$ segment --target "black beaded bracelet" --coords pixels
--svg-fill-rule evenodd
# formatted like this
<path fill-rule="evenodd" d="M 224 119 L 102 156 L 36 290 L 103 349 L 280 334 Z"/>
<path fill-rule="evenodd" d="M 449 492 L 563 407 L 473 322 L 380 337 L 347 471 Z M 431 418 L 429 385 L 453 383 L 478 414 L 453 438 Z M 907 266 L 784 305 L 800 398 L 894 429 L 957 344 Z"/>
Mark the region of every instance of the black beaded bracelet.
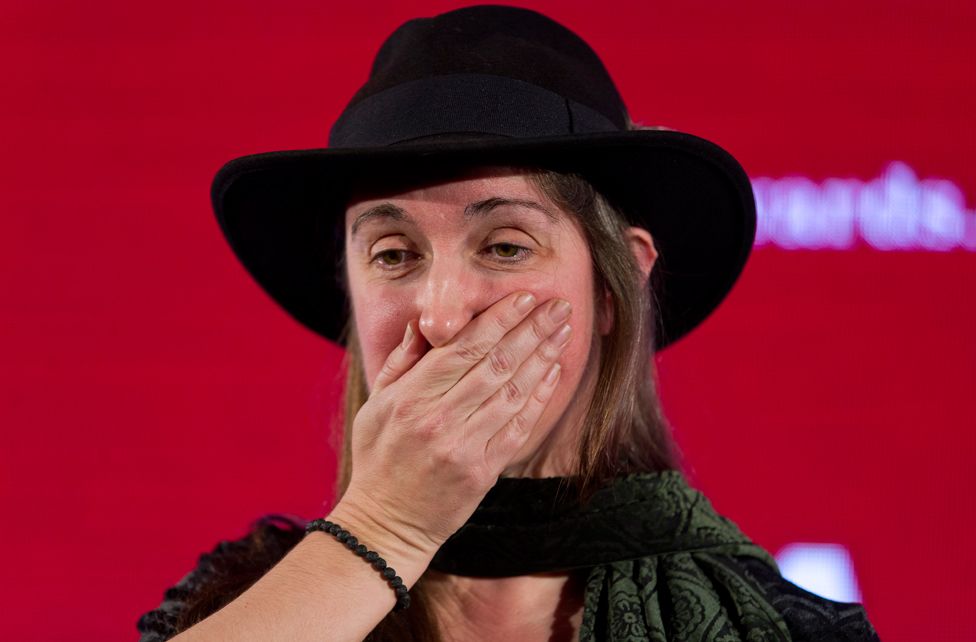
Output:
<path fill-rule="evenodd" d="M 332 535 L 358 556 L 363 557 L 388 583 L 393 590 L 397 600 L 393 610 L 398 611 L 404 610 L 410 606 L 410 596 L 408 590 L 403 581 L 378 553 L 369 550 L 347 531 L 343 529 L 337 524 L 324 519 L 314 519 L 306 527 L 306 534 L 315 531 L 322 531 Z"/>

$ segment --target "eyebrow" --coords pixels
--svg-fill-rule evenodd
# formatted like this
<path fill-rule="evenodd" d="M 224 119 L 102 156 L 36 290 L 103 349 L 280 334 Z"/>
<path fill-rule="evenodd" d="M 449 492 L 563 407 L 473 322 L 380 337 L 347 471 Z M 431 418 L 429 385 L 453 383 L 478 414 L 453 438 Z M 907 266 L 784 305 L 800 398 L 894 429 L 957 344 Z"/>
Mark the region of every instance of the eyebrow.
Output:
<path fill-rule="evenodd" d="M 558 218 L 554 213 L 540 204 L 534 201 L 496 197 L 487 199 L 470 204 L 465 208 L 464 215 L 465 220 L 470 220 L 471 218 L 487 216 L 491 211 L 499 207 L 508 206 L 513 206 L 522 207 L 535 210 L 545 214 L 548 219 L 552 222 L 557 222 Z"/>
<path fill-rule="evenodd" d="M 351 235 L 355 236 L 359 228 L 365 223 L 372 219 L 383 218 L 398 221 L 406 221 L 412 223 L 412 220 L 403 209 L 391 203 L 382 203 L 368 209 L 357 217 L 352 224 L 351 229 Z"/>
<path fill-rule="evenodd" d="M 497 208 L 505 206 L 517 206 L 541 212 L 552 222 L 558 222 L 558 217 L 551 211 L 535 201 L 497 197 L 493 197 L 470 204 L 465 208 L 463 215 L 465 221 L 475 218 L 482 218 L 488 215 Z M 360 227 L 370 220 L 379 218 L 410 223 L 414 224 L 413 219 L 401 208 L 391 203 L 382 203 L 368 209 L 357 217 L 351 225 L 351 235 L 355 236 Z"/>

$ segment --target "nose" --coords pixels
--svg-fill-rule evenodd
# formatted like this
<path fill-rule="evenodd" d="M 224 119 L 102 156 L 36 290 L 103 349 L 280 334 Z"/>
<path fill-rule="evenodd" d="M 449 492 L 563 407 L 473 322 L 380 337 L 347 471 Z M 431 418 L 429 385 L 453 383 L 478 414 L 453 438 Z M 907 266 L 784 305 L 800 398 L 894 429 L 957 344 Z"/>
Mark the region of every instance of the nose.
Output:
<path fill-rule="evenodd" d="M 435 260 L 425 276 L 425 282 L 419 291 L 417 304 L 420 311 L 419 330 L 432 347 L 440 347 L 450 342 L 454 337 L 480 310 L 478 302 L 483 294 L 476 278 L 469 274 L 461 264 Z"/>

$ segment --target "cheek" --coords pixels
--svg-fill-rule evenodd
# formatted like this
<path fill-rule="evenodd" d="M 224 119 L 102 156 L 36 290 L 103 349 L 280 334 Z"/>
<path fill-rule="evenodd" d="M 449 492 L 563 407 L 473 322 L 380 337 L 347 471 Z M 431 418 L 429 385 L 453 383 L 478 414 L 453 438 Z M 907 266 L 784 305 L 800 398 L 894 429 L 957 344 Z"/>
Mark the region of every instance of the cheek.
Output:
<path fill-rule="evenodd" d="M 367 295 L 354 299 L 354 308 L 356 312 L 356 328 L 363 357 L 367 387 L 371 389 L 372 383 L 390 354 L 401 342 L 409 319 L 410 306 L 404 297 L 393 296 L 372 296 Z"/>
<path fill-rule="evenodd" d="M 561 278 L 550 288 L 529 287 L 541 301 L 556 297 L 568 300 L 573 305 L 572 313 L 568 321 L 572 328 L 571 340 L 564 349 L 558 360 L 561 366 L 561 374 L 554 396 L 545 414 L 553 418 L 558 417 L 577 393 L 582 379 L 588 365 L 593 341 L 598 340 L 594 336 L 594 313 L 592 289 L 592 282 L 587 273 L 576 273 L 567 269 Z"/>
<path fill-rule="evenodd" d="M 553 287 L 545 292 L 538 292 L 541 298 L 558 297 L 570 300 L 573 310 L 569 322 L 573 329 L 570 341 L 560 357 L 561 375 L 552 399 L 548 405 L 540 422 L 540 434 L 547 434 L 552 425 L 561 420 L 565 412 L 577 397 L 583 394 L 582 386 L 589 367 L 595 373 L 599 363 L 591 362 L 597 353 L 592 352 L 599 347 L 593 344 L 601 339 L 596 335 L 593 281 L 588 264 L 564 266 L 559 279 L 553 281 Z"/>
<path fill-rule="evenodd" d="M 573 329 L 571 339 L 559 359 L 561 366 L 561 375 L 556 391 L 557 405 L 561 400 L 567 402 L 576 393 L 589 361 L 593 341 L 597 340 L 593 337 L 592 317 L 588 309 L 577 314 L 576 307 L 569 321 Z"/>

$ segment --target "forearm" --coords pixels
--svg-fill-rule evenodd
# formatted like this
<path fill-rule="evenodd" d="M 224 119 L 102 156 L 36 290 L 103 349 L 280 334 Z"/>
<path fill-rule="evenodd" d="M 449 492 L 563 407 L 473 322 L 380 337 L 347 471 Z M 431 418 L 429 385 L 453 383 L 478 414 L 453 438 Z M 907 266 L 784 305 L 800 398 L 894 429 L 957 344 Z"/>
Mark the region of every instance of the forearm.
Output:
<path fill-rule="evenodd" d="M 360 641 L 392 610 L 396 602 L 394 592 L 376 569 L 327 533 L 313 532 L 296 545 L 280 562 L 250 588 L 222 609 L 174 639 L 183 642 L 198 640 L 266 640 L 270 639 Z M 366 521 L 358 522 L 353 513 L 336 510 L 328 517 L 346 528 L 368 547 L 379 552 L 396 571 L 407 587 L 412 587 L 426 569 L 433 555 L 403 544 Z"/>

